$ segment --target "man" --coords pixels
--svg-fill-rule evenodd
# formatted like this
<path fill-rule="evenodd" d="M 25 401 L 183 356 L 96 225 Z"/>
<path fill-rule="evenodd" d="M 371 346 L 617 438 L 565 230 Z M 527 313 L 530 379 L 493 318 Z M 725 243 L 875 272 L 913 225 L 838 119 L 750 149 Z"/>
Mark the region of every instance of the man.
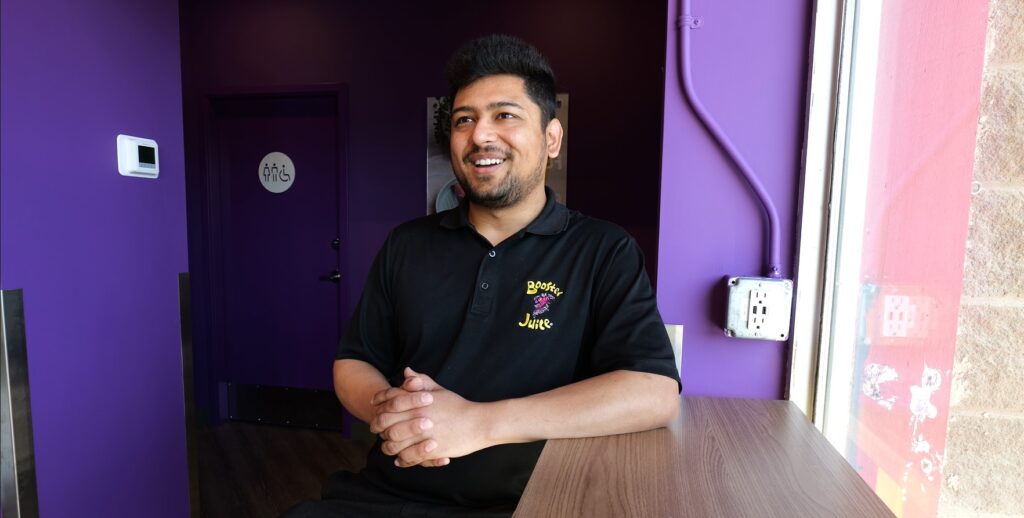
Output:
<path fill-rule="evenodd" d="M 338 473 L 325 483 L 323 500 L 293 510 L 294 516 L 508 516 L 514 509 L 546 439 L 596 436 L 653 429 L 670 423 L 679 409 L 677 367 L 636 242 L 618 226 L 586 217 L 557 203 L 543 182 L 548 161 L 559 154 L 563 130 L 555 115 L 556 104 L 553 72 L 536 49 L 515 38 L 494 35 L 471 42 L 453 57 L 446 71 L 452 95 L 450 150 L 453 170 L 467 197 L 459 208 L 405 223 L 393 230 L 378 255 L 334 365 L 335 390 L 344 406 L 380 436 L 361 474 Z"/>

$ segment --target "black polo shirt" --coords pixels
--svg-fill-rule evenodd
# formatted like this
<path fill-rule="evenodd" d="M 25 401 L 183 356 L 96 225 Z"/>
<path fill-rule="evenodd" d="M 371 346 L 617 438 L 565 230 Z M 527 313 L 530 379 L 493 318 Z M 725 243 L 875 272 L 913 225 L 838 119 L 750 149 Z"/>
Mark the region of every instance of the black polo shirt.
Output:
<path fill-rule="evenodd" d="M 532 395 L 615 370 L 643 371 L 679 379 L 672 350 L 644 266 L 643 255 L 633 238 L 617 225 L 587 217 L 556 202 L 548 189 L 546 205 L 539 216 L 524 229 L 494 247 L 468 221 L 467 205 L 406 223 L 393 230 L 375 259 L 361 298 L 335 358 L 363 360 L 374 366 L 395 386 L 402 384 L 405 365 L 431 376 L 440 384 L 470 401 L 486 402 Z M 380 450 L 378 442 L 369 455 L 365 474 L 385 489 L 406 499 L 477 506 L 505 503 L 513 505 L 522 494 L 544 442 L 495 446 L 452 461 L 442 468 L 397 468 Z"/>

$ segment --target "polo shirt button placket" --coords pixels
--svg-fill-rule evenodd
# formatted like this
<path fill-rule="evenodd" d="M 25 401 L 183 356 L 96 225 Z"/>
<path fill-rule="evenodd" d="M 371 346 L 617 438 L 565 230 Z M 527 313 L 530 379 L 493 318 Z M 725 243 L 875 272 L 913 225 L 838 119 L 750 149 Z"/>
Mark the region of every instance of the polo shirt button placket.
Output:
<path fill-rule="evenodd" d="M 471 304 L 471 313 L 482 315 L 490 313 L 492 308 L 494 293 L 497 290 L 490 290 L 491 286 L 490 282 L 484 279 L 493 279 L 494 271 L 498 266 L 497 261 L 487 261 L 496 257 L 497 253 L 495 249 L 491 248 L 486 253 L 487 257 L 482 260 L 479 267 L 476 280 L 478 289 L 476 291 Z"/>

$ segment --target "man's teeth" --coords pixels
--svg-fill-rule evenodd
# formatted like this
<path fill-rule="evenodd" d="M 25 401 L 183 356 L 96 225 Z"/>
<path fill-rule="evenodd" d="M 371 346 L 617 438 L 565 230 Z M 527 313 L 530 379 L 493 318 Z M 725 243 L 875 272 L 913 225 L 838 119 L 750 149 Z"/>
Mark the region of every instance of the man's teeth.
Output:
<path fill-rule="evenodd" d="M 504 159 L 490 158 L 488 159 L 483 159 L 475 161 L 474 164 L 481 167 L 495 165 L 503 163 Z"/>

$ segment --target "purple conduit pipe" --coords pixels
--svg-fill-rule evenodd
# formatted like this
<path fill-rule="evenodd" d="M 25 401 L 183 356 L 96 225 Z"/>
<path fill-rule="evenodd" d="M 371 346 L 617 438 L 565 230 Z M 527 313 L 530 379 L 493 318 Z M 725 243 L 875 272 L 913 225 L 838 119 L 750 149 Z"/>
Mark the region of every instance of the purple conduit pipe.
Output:
<path fill-rule="evenodd" d="M 765 189 L 735 146 L 710 115 L 698 98 L 692 83 L 692 74 L 690 66 L 690 30 L 698 28 L 702 25 L 702 20 L 692 16 L 690 4 L 692 0 L 681 0 L 681 15 L 677 19 L 677 51 L 679 63 L 680 80 L 686 99 L 704 126 L 714 137 L 719 145 L 730 157 L 740 170 L 743 176 L 755 192 L 761 203 L 769 225 L 769 254 L 767 268 L 767 277 L 776 279 L 781 278 L 780 229 L 777 211 Z"/>

